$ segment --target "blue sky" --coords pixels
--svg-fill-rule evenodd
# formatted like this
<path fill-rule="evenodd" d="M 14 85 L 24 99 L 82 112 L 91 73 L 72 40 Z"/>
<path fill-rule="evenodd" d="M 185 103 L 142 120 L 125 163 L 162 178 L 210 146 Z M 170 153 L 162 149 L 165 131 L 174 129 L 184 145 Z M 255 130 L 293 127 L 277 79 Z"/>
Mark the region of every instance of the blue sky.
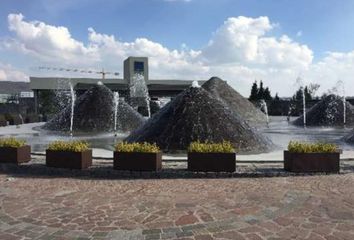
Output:
<path fill-rule="evenodd" d="M 87 40 L 87 27 L 93 27 L 98 31 L 117 36 L 123 40 L 129 41 L 142 36 L 161 43 L 170 48 L 179 48 L 181 44 L 185 43 L 192 48 L 197 48 L 206 44 L 212 33 L 226 18 L 240 15 L 249 17 L 268 16 L 272 22 L 278 23 L 279 27 L 273 31 L 277 34 L 286 34 L 294 38 L 299 31 L 303 33 L 298 41 L 306 43 L 314 50 L 315 56 L 320 55 L 328 51 L 348 51 L 354 49 L 354 42 L 348 39 L 354 39 L 354 31 L 350 30 L 354 23 L 354 1 L 350 0 L 259 0 L 216 0 L 169 1 L 157 0 L 75 0 L 64 0 L 60 1 L 54 0 L 1 0 L 0 7 L 1 26 L 0 35 L 8 34 L 7 17 L 9 13 L 22 13 L 26 18 L 43 21 L 49 24 L 67 26 L 75 37 L 83 41 Z"/>
<path fill-rule="evenodd" d="M 351 30 L 354 25 L 354 1 L 350 0 L 296 0 L 196 0 L 185 1 L 181 0 L 85 0 L 31 0 L 0 0 L 0 40 L 18 39 L 18 32 L 14 30 L 10 31 L 8 18 L 9 14 L 23 14 L 23 22 L 40 21 L 46 25 L 56 27 L 63 26 L 68 29 L 72 39 L 83 44 L 86 48 L 90 43 L 88 28 L 92 28 L 97 33 L 107 36 L 113 36 L 117 42 L 133 43 L 137 38 L 143 38 L 160 45 L 172 52 L 174 50 L 180 51 L 184 50 L 203 51 L 214 38 L 215 34 L 221 27 L 236 26 L 224 24 L 228 19 L 242 16 L 252 19 L 257 19 L 261 16 L 265 16 L 269 20 L 271 27 L 256 36 L 260 38 L 273 38 L 279 42 L 284 35 L 298 45 L 305 45 L 311 52 L 311 59 L 300 65 L 306 65 L 306 70 L 300 70 L 296 66 L 278 67 L 273 63 L 262 65 L 263 61 L 251 62 L 242 60 L 242 56 L 236 59 L 230 59 L 228 67 L 232 64 L 238 67 L 246 67 L 247 71 L 238 72 L 242 76 L 241 85 L 245 87 L 252 80 L 262 78 L 271 86 L 273 76 L 263 72 L 272 72 L 274 67 L 282 73 L 290 70 L 294 72 L 304 74 L 315 81 L 320 81 L 318 63 L 325 62 L 330 53 L 339 52 L 346 55 L 333 57 L 338 61 L 347 60 L 354 48 L 354 31 Z M 7 48 L 0 46 L 0 62 L 4 72 L 12 70 L 22 71 L 26 75 L 30 74 L 28 61 L 38 64 L 56 64 L 38 55 Z M 181 57 L 187 64 L 199 64 L 201 71 L 208 71 L 205 75 L 224 74 L 233 74 L 229 70 L 220 68 L 226 64 L 209 59 L 205 61 L 193 59 L 190 55 Z M 116 66 L 108 63 L 111 58 L 101 52 L 98 60 L 90 66 L 101 65 L 120 68 L 120 64 Z M 334 76 L 331 71 L 332 79 L 323 84 L 328 88 L 339 78 L 346 78 L 350 69 L 341 75 Z M 172 69 L 166 69 L 160 74 L 156 70 L 156 76 L 165 77 L 166 73 Z M 28 48 L 34 44 L 27 44 L 24 39 L 20 39 Z M 305 57 L 294 54 L 294 58 L 304 59 Z M 118 54 L 116 60 L 120 62 L 122 56 Z M 177 73 L 170 77 L 181 77 Z M 311 72 L 307 73 L 309 68 L 315 68 Z M 200 73 L 196 78 L 205 76 Z M 187 78 L 193 78 L 190 72 Z M 76 61 L 71 64 L 80 65 Z M 209 54 L 215 54 L 215 49 Z M 281 92 L 280 86 L 276 91 Z M 294 50 L 295 54 L 301 50 Z M 284 91 L 285 96 L 289 91 Z M 160 61 L 156 60 L 156 66 Z M 141 54 L 147 53 L 142 50 Z"/>

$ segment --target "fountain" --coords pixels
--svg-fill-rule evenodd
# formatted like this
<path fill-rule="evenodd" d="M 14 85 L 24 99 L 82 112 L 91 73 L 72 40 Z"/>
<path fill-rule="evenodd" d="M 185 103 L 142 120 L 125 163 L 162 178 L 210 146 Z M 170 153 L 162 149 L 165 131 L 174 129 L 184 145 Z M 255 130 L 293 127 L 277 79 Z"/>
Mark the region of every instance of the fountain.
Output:
<path fill-rule="evenodd" d="M 284 121 L 284 117 L 274 117 L 268 128 L 254 129 L 251 124 L 252 112 L 259 113 L 260 119 L 266 119 L 267 116 L 229 86 L 226 82 L 214 77 L 199 88 L 194 84 L 169 102 L 170 98 L 158 99 L 167 104 L 147 121 L 124 101 L 120 93 L 114 93 L 103 85 L 95 85 L 83 94 L 77 94 L 72 115 L 72 107 L 70 103 L 69 84 L 65 85 L 67 90 L 61 92 L 67 104 L 66 108 L 56 115 L 48 122 L 43 127 L 43 123 L 38 123 L 33 130 L 31 125 L 26 125 L 17 130 L 12 127 L 5 128 L 0 131 L 2 136 L 12 135 L 28 141 L 35 151 L 45 151 L 48 143 L 58 139 L 71 139 L 68 135 L 71 125 L 75 139 L 88 141 L 93 148 L 112 150 L 114 143 L 122 140 L 132 131 L 126 141 L 143 141 L 156 142 L 165 151 L 171 152 L 186 149 L 190 142 L 195 140 L 216 142 L 224 140 L 231 141 L 240 155 L 248 154 L 239 158 L 254 160 L 258 159 L 267 160 L 282 159 L 282 151 L 287 145 L 290 140 L 309 141 L 325 141 L 337 143 L 344 150 L 353 147 L 341 141 L 342 137 L 350 132 L 350 128 L 322 127 L 323 126 L 330 126 L 334 123 L 343 126 L 343 116 L 346 115 L 347 127 L 354 122 L 354 108 L 346 101 L 346 114 L 342 113 L 343 98 L 336 98 L 328 97 L 315 108 L 306 112 L 308 128 L 306 130 L 289 125 Z M 326 108 L 333 109 L 336 105 L 340 111 L 333 111 L 334 118 L 328 118 Z M 247 155 L 250 153 L 261 153 L 271 151 L 268 155 Z M 273 149 L 272 141 L 276 144 L 277 148 Z M 349 141 L 354 141 L 354 137 L 352 135 Z M 339 104 L 331 103 L 334 99 Z M 299 121 L 303 124 L 303 116 Z M 40 130 L 41 126 L 46 130 Z"/>
<path fill-rule="evenodd" d="M 193 81 L 192 83 L 192 87 L 195 88 L 200 88 L 200 86 L 198 82 L 199 81 Z"/>
<path fill-rule="evenodd" d="M 198 140 L 202 141 L 219 142 L 225 140 L 229 141 L 234 145 L 238 152 L 256 153 L 269 151 L 273 146 L 270 140 L 265 137 L 255 129 L 249 126 L 246 121 L 222 102 L 217 99 L 203 88 L 196 87 L 196 84 L 193 85 L 178 95 L 157 113 L 144 125 L 133 132 L 125 140 L 129 142 L 155 142 L 165 151 L 173 152 L 176 151 L 184 151 L 192 141 Z"/>
<path fill-rule="evenodd" d="M 346 102 L 344 83 L 340 79 L 332 89 L 328 91 L 328 95 L 322 98 L 322 100 L 316 104 L 304 114 L 306 114 L 306 122 L 302 122 L 301 119 L 304 119 L 304 115 L 301 116 L 292 123 L 299 126 L 305 124 L 309 126 L 343 126 L 350 125 L 354 125 L 354 107 L 348 102 Z"/>
<path fill-rule="evenodd" d="M 69 85 L 70 84 L 71 103 L 71 108 L 70 125 L 70 135 L 71 137 L 73 136 L 73 132 L 74 116 L 74 110 L 76 97 L 73 85 L 70 81 Z"/>
<path fill-rule="evenodd" d="M 144 118 L 131 107 L 123 100 L 117 101 L 117 114 L 116 118 L 114 112 L 115 107 L 114 94 L 110 89 L 103 85 L 97 84 L 88 90 L 74 101 L 72 105 L 64 109 L 43 126 L 46 129 L 56 131 L 68 131 L 66 130 L 84 132 L 109 132 L 115 130 L 116 131 L 132 131 L 141 125 L 145 122 Z"/>
<path fill-rule="evenodd" d="M 331 94 L 322 99 L 321 101 L 317 103 L 306 112 L 307 116 L 307 126 L 343 126 L 344 116 L 346 120 L 345 119 L 346 125 L 354 126 L 354 107 L 347 101 L 344 108 L 343 102 L 343 98 L 337 95 Z M 303 116 L 298 117 L 293 123 L 295 125 L 302 126 L 303 122 Z"/>
<path fill-rule="evenodd" d="M 345 86 L 343 81 L 341 80 L 339 80 L 336 84 L 336 89 L 339 96 L 342 96 L 343 110 L 343 126 L 345 129 L 346 123 L 346 117 L 347 119 L 346 115 L 347 113 L 346 104 L 346 99 Z"/>
<path fill-rule="evenodd" d="M 252 126 L 256 125 L 262 125 L 267 122 L 267 118 L 263 112 L 256 107 L 248 100 L 240 94 L 225 81 L 217 77 L 212 77 L 206 82 L 201 86 L 211 94 L 217 99 L 224 103 L 229 108 L 246 121 Z"/>
<path fill-rule="evenodd" d="M 266 116 L 266 122 L 268 128 L 269 126 L 269 122 L 268 107 L 266 101 L 263 99 L 262 98 L 260 102 L 261 108 L 264 112 Z"/>
<path fill-rule="evenodd" d="M 303 121 L 303 127 L 306 128 L 306 123 L 307 119 L 306 116 L 306 101 L 305 90 L 305 86 L 302 78 L 300 77 L 301 76 L 297 77 L 296 81 L 296 85 L 300 87 L 300 89 L 302 92 L 302 97 L 303 113 L 302 117 Z"/>
<path fill-rule="evenodd" d="M 19 114 L 19 117 L 21 121 L 21 124 L 24 124 L 24 120 L 22 114 Z"/>
<path fill-rule="evenodd" d="M 118 92 L 114 92 L 114 132 L 116 137 L 117 133 L 117 120 L 119 101 L 119 94 Z"/>
<path fill-rule="evenodd" d="M 304 86 L 302 89 L 303 103 L 303 125 L 305 129 L 306 127 L 306 99 L 305 92 L 304 88 L 305 90 Z"/>
<path fill-rule="evenodd" d="M 343 126 L 345 129 L 346 125 L 346 98 L 345 93 L 344 91 L 343 100 Z"/>
<path fill-rule="evenodd" d="M 55 103 L 59 111 L 63 110 L 66 106 L 70 105 L 71 99 L 70 85 L 71 83 L 70 79 L 66 79 L 58 78 L 57 81 L 57 88 L 54 92 L 55 96 Z M 68 89 L 69 89 L 69 91 L 65 90 Z"/>
<path fill-rule="evenodd" d="M 130 93 L 130 97 L 132 101 L 132 102 L 135 101 L 139 102 L 139 99 L 142 99 L 147 110 L 147 117 L 149 118 L 151 117 L 150 104 L 150 100 L 147 86 L 143 75 L 139 73 L 135 73 L 131 79 L 131 83 L 129 87 Z M 135 105 L 134 104 L 134 103 L 131 104 Z M 138 103 L 137 103 L 138 105 L 140 104 Z"/>

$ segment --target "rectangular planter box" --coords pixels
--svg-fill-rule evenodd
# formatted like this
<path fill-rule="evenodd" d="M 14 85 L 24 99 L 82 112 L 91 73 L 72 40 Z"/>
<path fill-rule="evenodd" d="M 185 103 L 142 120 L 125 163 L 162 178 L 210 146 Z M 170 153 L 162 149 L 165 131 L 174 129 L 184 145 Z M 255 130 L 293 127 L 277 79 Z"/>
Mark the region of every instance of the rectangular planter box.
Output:
<path fill-rule="evenodd" d="M 130 152 L 116 152 L 115 150 L 114 155 L 114 169 L 119 170 L 143 171 L 157 171 L 161 170 L 162 166 L 162 154 L 161 152 L 157 153 L 152 153 Z"/>
<path fill-rule="evenodd" d="M 284 151 L 284 170 L 294 172 L 321 172 L 334 173 L 338 173 L 340 168 L 340 152 L 330 153 L 293 153 L 288 151 Z"/>
<path fill-rule="evenodd" d="M 27 145 L 24 146 L 16 148 L 8 147 L 0 147 L 0 163 L 11 163 L 18 164 L 28 162 L 31 160 L 31 147 Z"/>
<path fill-rule="evenodd" d="M 46 150 L 46 166 L 51 167 L 59 168 L 80 169 L 85 169 L 91 166 L 92 164 L 92 149 L 81 152 L 64 151 L 60 151 Z"/>
<path fill-rule="evenodd" d="M 188 152 L 188 170 L 198 172 L 196 171 L 205 172 L 235 172 L 236 168 L 236 153 L 204 153 L 192 152 Z"/>

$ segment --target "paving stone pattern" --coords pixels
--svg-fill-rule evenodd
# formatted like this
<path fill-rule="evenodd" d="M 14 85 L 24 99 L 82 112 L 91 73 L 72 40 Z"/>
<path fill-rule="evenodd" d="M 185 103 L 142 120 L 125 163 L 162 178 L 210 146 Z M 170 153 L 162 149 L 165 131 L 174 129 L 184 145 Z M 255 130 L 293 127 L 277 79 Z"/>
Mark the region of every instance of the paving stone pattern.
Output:
<path fill-rule="evenodd" d="M 10 174 L 3 165 L 0 172 L 0 239 L 115 239 L 189 239 L 193 240 L 224 239 L 315 239 L 323 240 L 354 239 L 354 173 L 331 175 L 229 178 L 221 178 L 127 179 L 117 179 L 93 178 L 89 176 L 77 176 L 75 171 L 64 172 L 61 177 L 58 172 L 52 176 L 37 174 Z M 24 169 L 31 170 L 28 164 Z"/>

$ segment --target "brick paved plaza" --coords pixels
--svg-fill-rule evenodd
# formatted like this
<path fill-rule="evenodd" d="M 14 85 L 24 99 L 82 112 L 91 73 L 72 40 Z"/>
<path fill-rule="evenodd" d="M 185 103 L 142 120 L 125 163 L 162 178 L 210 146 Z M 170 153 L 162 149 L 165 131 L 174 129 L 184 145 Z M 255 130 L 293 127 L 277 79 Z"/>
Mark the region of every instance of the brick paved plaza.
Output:
<path fill-rule="evenodd" d="M 260 178 L 172 179 L 136 179 L 132 180 L 116 179 L 103 179 L 79 177 L 57 177 L 0 174 L 0 239 L 148 239 L 318 239 L 334 240 L 339 239 L 354 240 L 354 173 L 337 175 L 297 176 Z"/>

